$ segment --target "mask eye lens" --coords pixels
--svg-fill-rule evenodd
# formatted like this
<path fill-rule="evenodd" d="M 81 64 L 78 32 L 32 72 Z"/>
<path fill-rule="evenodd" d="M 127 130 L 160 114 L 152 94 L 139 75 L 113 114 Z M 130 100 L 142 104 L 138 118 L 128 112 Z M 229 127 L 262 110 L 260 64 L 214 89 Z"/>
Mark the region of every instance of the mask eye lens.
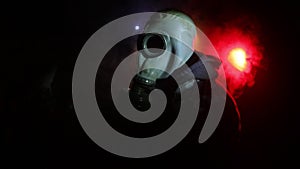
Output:
<path fill-rule="evenodd" d="M 146 44 L 145 42 L 146 48 L 148 48 L 150 51 L 153 48 L 162 49 L 164 50 L 165 49 L 165 45 L 163 37 L 159 35 L 153 35 L 148 38 L 147 39 Z"/>
<path fill-rule="evenodd" d="M 144 56 L 150 58 L 156 57 L 162 54 L 166 48 L 166 41 L 164 37 L 162 35 L 158 34 L 148 34 L 144 36 L 142 44 L 143 44 L 142 47 Z"/>

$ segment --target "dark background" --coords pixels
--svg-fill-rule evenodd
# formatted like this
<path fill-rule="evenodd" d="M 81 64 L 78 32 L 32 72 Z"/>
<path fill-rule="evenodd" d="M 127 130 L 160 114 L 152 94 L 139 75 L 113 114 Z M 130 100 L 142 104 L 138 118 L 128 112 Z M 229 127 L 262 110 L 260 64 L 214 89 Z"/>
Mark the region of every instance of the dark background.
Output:
<path fill-rule="evenodd" d="M 18 165 L 29 165 L 44 168 L 67 166 L 84 166 L 91 165 L 99 168 L 105 164 L 115 166 L 123 166 L 123 163 L 133 167 L 158 166 L 160 162 L 164 163 L 167 158 L 163 155 L 147 160 L 124 159 L 105 152 L 92 142 L 81 128 L 75 114 L 68 105 L 72 105 L 71 92 L 71 82 L 73 66 L 82 47 L 89 37 L 102 26 L 111 21 L 127 14 L 138 12 L 155 11 L 167 8 L 173 8 L 185 11 L 198 21 L 204 23 L 203 31 L 209 31 L 210 26 L 218 25 L 243 16 L 250 16 L 257 21 L 259 39 L 264 49 L 263 54 L 264 58 L 262 63 L 265 68 L 258 71 L 255 86 L 246 89 L 244 93 L 237 101 L 241 112 L 243 128 L 239 147 L 233 151 L 237 153 L 228 161 L 230 168 L 260 168 L 291 167 L 295 162 L 298 152 L 297 139 L 299 135 L 297 124 L 298 112 L 294 107 L 298 102 L 297 77 L 298 46 L 299 14 L 296 5 L 286 1 L 275 2 L 247 1 L 198 1 L 194 0 L 182 1 L 177 0 L 153 1 L 119 1 L 112 0 L 105 2 L 82 2 L 64 1 L 56 3 L 51 1 L 46 2 L 12 2 L 3 5 L 1 27 L 4 28 L 1 39 L 4 45 L 4 50 L 1 55 L 0 111 L 1 115 L 1 139 L 3 143 L 2 168 L 11 168 Z M 186 167 L 201 167 L 201 157 L 197 162 L 197 154 L 187 155 L 188 151 L 181 155 L 191 157 L 191 161 L 183 160 L 182 165 Z M 180 164 L 177 158 L 167 160 L 167 165 Z M 49 87 L 53 81 L 57 81 L 52 89 L 58 89 L 54 93 Z M 52 107 L 58 104 L 60 109 Z M 294 150 L 297 155 L 291 155 Z"/>

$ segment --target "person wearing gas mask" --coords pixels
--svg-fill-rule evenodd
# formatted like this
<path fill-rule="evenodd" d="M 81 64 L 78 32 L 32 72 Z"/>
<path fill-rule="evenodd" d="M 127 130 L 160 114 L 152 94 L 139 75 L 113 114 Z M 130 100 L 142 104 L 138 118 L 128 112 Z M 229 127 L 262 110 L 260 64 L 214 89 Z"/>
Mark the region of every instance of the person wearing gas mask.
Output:
<path fill-rule="evenodd" d="M 191 17 L 182 12 L 172 10 L 168 10 L 158 14 L 154 14 L 147 23 L 144 29 L 144 33 L 139 36 L 137 42 L 137 48 L 140 52 L 138 58 L 138 66 L 140 71 L 131 82 L 129 94 L 131 102 L 135 108 L 141 111 L 147 111 L 151 106 L 149 99 L 149 93 L 155 89 L 162 89 L 166 94 L 168 101 L 165 112 L 172 116 L 179 109 L 180 101 L 180 95 L 187 94 L 192 91 L 190 86 L 197 85 L 200 93 L 200 106 L 197 120 L 191 132 L 186 140 L 186 145 L 192 151 L 196 151 L 193 143 L 197 142 L 202 127 L 205 122 L 210 105 L 211 97 L 211 82 L 217 83 L 218 70 L 222 63 L 216 57 L 204 54 L 194 50 L 193 43 L 196 37 L 196 27 Z M 234 100 L 227 91 L 227 97 L 223 116 L 216 130 L 204 145 L 208 145 L 206 150 L 211 153 L 211 158 L 215 158 L 216 151 L 221 159 L 226 157 L 227 153 L 232 152 L 238 143 L 241 126 L 240 121 L 239 113 Z M 186 67 L 183 66 L 185 63 L 192 72 L 194 77 L 190 76 Z M 178 85 L 172 77 L 172 74 L 180 78 Z M 184 101 L 194 103 L 193 98 Z M 226 90 L 222 85 L 218 84 L 222 90 Z M 212 74 L 208 75 L 207 68 Z M 157 66 L 160 69 L 152 69 Z M 181 19 L 187 22 L 180 22 Z M 172 53 L 177 57 L 169 54 Z"/>

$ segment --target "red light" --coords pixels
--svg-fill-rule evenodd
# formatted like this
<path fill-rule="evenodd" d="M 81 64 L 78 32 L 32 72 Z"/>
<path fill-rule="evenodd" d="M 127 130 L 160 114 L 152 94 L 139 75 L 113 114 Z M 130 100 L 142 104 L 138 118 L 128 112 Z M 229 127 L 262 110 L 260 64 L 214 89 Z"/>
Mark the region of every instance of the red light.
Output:
<path fill-rule="evenodd" d="M 235 48 L 231 50 L 228 55 L 228 60 L 232 65 L 233 66 L 240 71 L 244 71 L 246 69 L 247 63 L 247 59 L 246 61 L 247 56 L 245 50 L 241 48 Z"/>
<path fill-rule="evenodd" d="M 240 96 L 246 86 L 251 86 L 255 83 L 254 79 L 256 72 L 257 67 L 259 67 L 262 56 L 261 52 L 261 48 L 259 45 L 257 37 L 251 32 L 245 32 L 237 27 L 229 27 L 223 28 L 216 28 L 210 31 L 208 37 L 212 42 L 218 53 L 221 60 L 223 64 L 224 71 L 225 71 L 228 90 L 236 97 Z"/>

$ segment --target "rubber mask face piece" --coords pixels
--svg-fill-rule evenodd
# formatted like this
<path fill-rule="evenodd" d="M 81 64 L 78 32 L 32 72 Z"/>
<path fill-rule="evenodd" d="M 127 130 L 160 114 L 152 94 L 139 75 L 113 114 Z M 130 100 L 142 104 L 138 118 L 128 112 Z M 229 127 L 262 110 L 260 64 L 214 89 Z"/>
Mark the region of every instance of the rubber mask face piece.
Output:
<path fill-rule="evenodd" d="M 145 26 L 143 33 L 138 38 L 137 47 L 139 51 L 138 60 L 138 68 L 139 72 L 135 77 L 131 85 L 129 94 L 131 101 L 135 108 L 141 111 L 145 111 L 150 108 L 149 95 L 150 92 L 157 87 L 155 82 L 159 79 L 165 79 L 173 72 L 185 64 L 188 59 L 193 55 L 193 41 L 196 35 L 196 28 L 192 20 L 186 15 L 182 13 L 174 11 L 169 11 L 164 13 L 155 13 L 149 20 Z"/>
<path fill-rule="evenodd" d="M 144 29 L 144 34 L 139 37 L 138 44 L 138 49 L 141 51 L 138 58 L 138 66 L 141 71 L 138 75 L 142 78 L 147 79 L 152 82 L 154 82 L 159 79 L 167 78 L 169 74 L 164 72 L 172 73 L 175 70 L 179 68 L 190 58 L 193 53 L 193 41 L 196 35 L 196 29 L 195 25 L 191 19 L 186 15 L 182 13 L 174 11 L 170 11 L 165 13 L 158 13 L 153 15 L 147 23 Z M 170 52 L 174 54 L 173 57 Z"/>

